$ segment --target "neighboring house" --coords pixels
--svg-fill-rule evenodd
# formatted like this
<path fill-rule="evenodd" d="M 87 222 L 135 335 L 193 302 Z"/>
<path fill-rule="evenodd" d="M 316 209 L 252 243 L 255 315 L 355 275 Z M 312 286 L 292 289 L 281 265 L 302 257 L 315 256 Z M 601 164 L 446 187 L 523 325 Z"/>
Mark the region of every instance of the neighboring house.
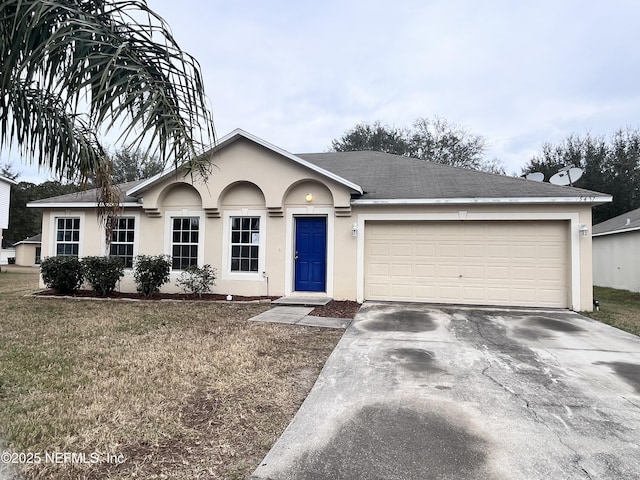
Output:
<path fill-rule="evenodd" d="M 627 290 L 640 293 L 640 208 L 639 208 L 610 219 L 593 227 L 593 271 L 594 285 Z"/>
<path fill-rule="evenodd" d="M 16 265 L 25 266 L 36 266 L 40 264 L 41 254 L 41 234 L 27 238 L 14 244 L 15 252 Z"/>
<path fill-rule="evenodd" d="M 178 291 L 175 280 L 184 266 L 210 264 L 218 270 L 216 292 L 240 295 L 321 295 L 337 299 L 410 301 L 442 303 L 555 307 L 588 310 L 592 308 L 591 236 L 585 235 L 591 227 L 591 206 L 611 201 L 611 196 L 585 190 L 474 171 L 377 152 L 291 154 L 240 129 L 220 139 L 210 154 L 213 167 L 207 183 L 168 170 L 149 179 L 122 185 L 124 212 L 114 233 L 109 253 L 121 256 L 130 267 L 136 254 L 169 254 L 173 259 L 172 281 L 163 291 Z M 96 215 L 96 191 L 32 201 L 29 206 L 43 208 L 42 255 L 102 255 L 108 253 Z M 120 289 L 133 291 L 135 287 L 130 271 L 121 282 Z"/>
<path fill-rule="evenodd" d="M 3 231 L 8 228 L 9 220 L 10 199 L 11 185 L 15 185 L 17 183 L 10 179 L 0 176 L 0 249 L 2 245 Z M 0 257 L 0 263 L 7 263 L 7 257 L 13 249 L 7 249 Z"/>

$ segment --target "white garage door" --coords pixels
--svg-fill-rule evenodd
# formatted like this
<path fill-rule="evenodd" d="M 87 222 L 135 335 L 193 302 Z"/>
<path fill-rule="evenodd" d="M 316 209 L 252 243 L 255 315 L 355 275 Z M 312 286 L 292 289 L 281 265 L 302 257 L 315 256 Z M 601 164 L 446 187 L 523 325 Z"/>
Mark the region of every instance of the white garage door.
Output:
<path fill-rule="evenodd" d="M 369 300 L 384 300 L 491 305 L 568 307 L 568 273 L 569 257 L 567 233 L 568 223 L 551 221 L 483 222 L 466 221 L 462 222 L 367 222 L 365 226 L 365 298 Z"/>

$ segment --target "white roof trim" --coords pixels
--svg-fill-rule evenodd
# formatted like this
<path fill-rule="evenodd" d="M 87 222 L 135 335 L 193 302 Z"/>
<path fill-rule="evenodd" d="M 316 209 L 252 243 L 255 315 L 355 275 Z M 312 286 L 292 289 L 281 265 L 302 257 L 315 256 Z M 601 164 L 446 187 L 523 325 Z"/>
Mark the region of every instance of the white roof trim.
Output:
<path fill-rule="evenodd" d="M 566 203 L 605 203 L 613 201 L 611 196 L 598 197 L 592 196 L 585 196 L 581 197 L 503 197 L 493 198 L 489 197 L 465 198 L 466 197 L 452 198 L 416 199 L 356 199 L 351 202 L 354 205 L 422 205 L 445 204 L 533 204 Z"/>
<path fill-rule="evenodd" d="M 318 166 L 290 153 L 285 150 L 243 130 L 238 128 L 221 138 L 210 151 L 214 152 L 222 148 L 226 145 L 234 141 L 239 137 L 243 137 L 279 154 L 297 163 L 337 182 L 363 195 L 362 187 Z M 175 168 L 170 168 L 145 181 L 126 192 L 127 196 L 134 196 L 143 189 L 159 180 L 169 173 L 175 172 Z"/>
<path fill-rule="evenodd" d="M 99 206 L 99 202 L 44 202 L 42 203 L 30 202 L 25 206 L 33 208 L 60 208 L 64 209 L 77 208 L 95 208 Z M 143 206 L 136 202 L 124 202 L 119 205 L 125 207 L 137 207 L 141 208 Z"/>
<path fill-rule="evenodd" d="M 640 230 L 640 225 L 639 227 L 635 227 L 624 229 L 610 231 L 592 234 L 592 237 L 604 236 L 609 235 L 621 233 L 631 232 Z"/>
<path fill-rule="evenodd" d="M 10 184 L 16 185 L 19 183 L 14 180 L 7 178 L 3 176 L 0 176 L 0 180 L 2 180 Z"/>

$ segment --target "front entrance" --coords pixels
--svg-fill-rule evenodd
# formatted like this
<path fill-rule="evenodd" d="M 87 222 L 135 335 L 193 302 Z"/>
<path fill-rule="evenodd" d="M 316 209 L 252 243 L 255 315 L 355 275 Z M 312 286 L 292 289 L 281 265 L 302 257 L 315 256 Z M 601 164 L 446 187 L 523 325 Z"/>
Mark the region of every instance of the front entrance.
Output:
<path fill-rule="evenodd" d="M 326 291 L 326 270 L 327 248 L 327 217 L 295 217 L 295 224 L 295 291 L 322 292 Z"/>

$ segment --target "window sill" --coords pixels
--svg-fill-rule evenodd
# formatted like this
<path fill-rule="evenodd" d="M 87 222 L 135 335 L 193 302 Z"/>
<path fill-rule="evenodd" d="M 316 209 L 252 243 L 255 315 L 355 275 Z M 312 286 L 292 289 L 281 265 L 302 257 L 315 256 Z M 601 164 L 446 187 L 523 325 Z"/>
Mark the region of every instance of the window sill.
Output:
<path fill-rule="evenodd" d="M 265 277 L 260 273 L 253 273 L 231 272 L 229 271 L 224 273 L 222 279 L 225 280 L 250 281 L 262 281 Z"/>

